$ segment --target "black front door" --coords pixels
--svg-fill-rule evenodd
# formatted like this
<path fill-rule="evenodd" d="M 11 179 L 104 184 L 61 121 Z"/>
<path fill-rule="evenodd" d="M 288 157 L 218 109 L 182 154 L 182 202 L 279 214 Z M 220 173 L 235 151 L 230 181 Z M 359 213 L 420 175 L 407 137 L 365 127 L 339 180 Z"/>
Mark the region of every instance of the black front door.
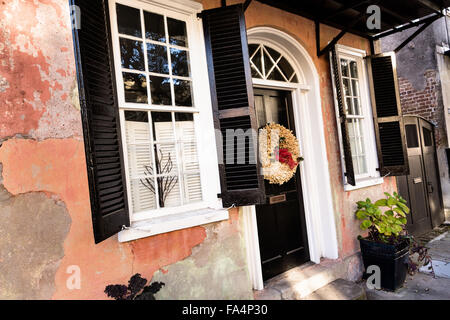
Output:
<path fill-rule="evenodd" d="M 410 174 L 406 176 L 397 177 L 398 188 L 400 195 L 406 199 L 411 210 L 408 220 L 407 230 L 414 235 L 419 235 L 429 230 L 434 226 L 439 225 L 443 222 L 443 208 L 440 187 L 439 174 L 436 159 L 436 152 L 433 126 L 426 121 L 418 117 L 412 116 L 405 116 L 404 119 L 405 130 L 407 141 L 408 159 L 410 168 Z"/>
<path fill-rule="evenodd" d="M 256 206 L 257 221 L 263 276 L 264 280 L 268 279 L 299 265 L 309 260 L 309 256 L 304 216 L 304 211 L 300 175 L 298 168 L 296 175 L 288 182 L 282 185 L 270 184 L 265 180 L 266 204 Z M 258 127 L 262 127 L 267 123 L 271 122 L 280 124 L 295 132 L 290 92 L 270 90 L 255 89 L 255 103 L 257 115 Z"/>

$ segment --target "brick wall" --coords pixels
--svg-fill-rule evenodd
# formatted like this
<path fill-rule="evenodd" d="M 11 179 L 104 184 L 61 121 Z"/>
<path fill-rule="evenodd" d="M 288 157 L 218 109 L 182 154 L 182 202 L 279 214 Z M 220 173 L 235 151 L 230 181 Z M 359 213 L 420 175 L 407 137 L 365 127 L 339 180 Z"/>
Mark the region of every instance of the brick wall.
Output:
<path fill-rule="evenodd" d="M 424 74 L 426 81 L 426 85 L 423 91 L 416 90 L 412 85 L 409 80 L 401 77 L 398 78 L 400 95 L 402 110 L 404 115 L 417 115 L 426 119 L 436 125 L 436 141 L 438 146 L 442 145 L 446 142 L 440 140 L 445 138 L 445 120 L 442 112 L 442 108 L 439 107 L 440 91 L 440 85 L 438 73 L 436 70 L 427 70 Z"/>

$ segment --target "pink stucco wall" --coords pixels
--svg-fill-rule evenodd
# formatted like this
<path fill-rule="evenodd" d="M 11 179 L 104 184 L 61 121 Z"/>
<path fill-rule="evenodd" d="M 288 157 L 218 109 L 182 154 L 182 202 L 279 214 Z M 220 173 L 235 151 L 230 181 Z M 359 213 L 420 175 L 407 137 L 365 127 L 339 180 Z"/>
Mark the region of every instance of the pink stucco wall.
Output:
<path fill-rule="evenodd" d="M 67 0 L 42 0 L 36 1 L 14 0 L 0 3 L 0 160 L 2 171 L 0 182 L 13 199 L 29 193 L 42 193 L 49 199 L 63 205 L 71 220 L 65 240 L 59 243 L 50 243 L 49 247 L 60 246 L 64 254 L 56 260 L 48 284 L 51 289 L 45 298 L 64 299 L 69 298 L 92 299 L 104 298 L 103 292 L 105 285 L 113 283 L 125 283 L 132 274 L 139 272 L 149 279 L 158 270 L 164 273 L 171 272 L 167 267 L 190 257 L 194 249 L 204 253 L 195 255 L 196 267 L 207 268 L 209 255 L 213 245 L 207 239 L 230 240 L 230 246 L 238 252 L 243 252 L 242 231 L 237 210 L 232 210 L 230 221 L 173 232 L 126 243 L 120 243 L 113 237 L 98 245 L 94 245 L 80 115 L 77 94 L 75 69 L 68 4 Z M 316 58 L 314 22 L 267 6 L 254 1 L 246 13 L 248 27 L 259 26 L 271 26 L 287 32 L 294 37 L 306 48 L 314 62 L 320 77 L 323 117 L 338 237 L 340 257 L 347 257 L 360 249 L 356 237 L 360 231 L 353 215 L 355 201 L 368 197 L 382 197 L 384 191 L 390 192 L 396 188 L 394 179 L 388 177 L 383 185 L 344 193 L 330 77 L 327 57 Z M 82 290 L 69 290 L 66 285 L 68 275 L 65 270 L 72 265 L 80 266 L 82 274 Z M 340 43 L 353 47 L 369 50 L 367 41 L 356 36 L 346 34 Z M 26 293 L 20 288 L 13 288 L 6 293 L 0 291 L 0 297 L 25 297 Z M 245 273 L 246 262 L 240 257 L 234 257 L 233 272 Z M 321 36 L 324 45 L 339 31 L 323 26 Z M 43 276 L 38 272 L 30 272 L 31 281 L 36 280 L 35 290 L 39 291 L 44 284 L 38 282 Z M 42 228 L 43 232 L 52 232 L 43 220 L 41 224 L 29 228 Z M 205 8 L 218 6 L 220 1 L 204 1 Z M 227 255 L 230 247 L 213 247 Z M 11 233 L 7 241 L 20 239 L 19 235 Z M 217 263 L 223 260 L 217 256 Z M 252 289 L 248 286 L 241 291 Z"/>

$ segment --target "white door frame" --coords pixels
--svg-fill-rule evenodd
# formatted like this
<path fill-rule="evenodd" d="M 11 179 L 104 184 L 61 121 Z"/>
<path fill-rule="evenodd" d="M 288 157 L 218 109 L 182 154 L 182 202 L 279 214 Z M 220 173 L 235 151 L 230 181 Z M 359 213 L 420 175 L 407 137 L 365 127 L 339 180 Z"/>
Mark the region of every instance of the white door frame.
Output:
<path fill-rule="evenodd" d="M 286 83 L 256 79 L 253 82 L 255 86 L 276 89 L 289 89 L 292 93 L 292 98 L 295 126 L 300 145 L 301 153 L 305 160 L 299 166 L 301 177 L 307 234 L 311 262 L 320 263 L 320 258 L 338 259 L 338 245 L 330 182 L 329 169 L 325 141 L 324 126 L 320 93 L 320 83 L 318 74 L 313 61 L 306 50 L 299 42 L 289 35 L 276 29 L 268 27 L 255 27 L 247 31 L 248 43 L 261 43 L 276 49 L 290 62 L 298 77 L 299 84 Z M 244 235 L 247 249 L 248 267 L 254 290 L 263 290 L 263 284 L 255 206 L 241 208 L 243 216 Z"/>

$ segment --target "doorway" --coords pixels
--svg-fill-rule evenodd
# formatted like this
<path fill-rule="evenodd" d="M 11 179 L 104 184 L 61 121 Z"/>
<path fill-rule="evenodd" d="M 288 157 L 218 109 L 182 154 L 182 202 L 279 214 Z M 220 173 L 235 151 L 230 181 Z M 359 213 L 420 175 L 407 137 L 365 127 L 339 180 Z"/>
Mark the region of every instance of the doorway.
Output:
<path fill-rule="evenodd" d="M 261 72 L 255 74 L 252 70 L 253 86 L 288 93 L 288 101 L 292 101 L 294 130 L 299 141 L 301 154 L 306 159 L 300 163 L 296 179 L 301 182 L 301 188 L 297 188 L 302 197 L 307 239 L 304 243 L 305 250 L 309 260 L 314 263 L 320 263 L 322 258 L 338 259 L 338 244 L 327 154 L 325 139 L 325 134 L 320 92 L 320 78 L 313 60 L 306 49 L 296 39 L 282 31 L 272 27 L 254 27 L 247 30 L 249 46 L 249 52 L 253 52 L 250 60 L 253 70 L 256 65 Z M 254 289 L 261 291 L 264 287 L 260 249 L 260 245 L 256 214 L 256 206 L 240 207 L 243 217 L 244 237 L 247 249 L 248 268 Z M 266 46 L 263 56 L 263 60 L 276 50 L 278 59 L 263 64 L 250 48 L 253 44 Z M 286 79 L 271 71 L 272 68 L 283 69 L 288 63 L 295 73 Z M 282 64 L 278 68 L 273 65 L 277 62 Z"/>
<path fill-rule="evenodd" d="M 266 280 L 297 266 L 310 260 L 306 230 L 305 215 L 300 174 L 300 170 L 297 169 L 296 175 L 289 181 L 283 185 L 271 184 L 265 179 L 266 204 L 256 205 L 256 215 L 262 268 L 263 280 Z M 295 136 L 295 129 L 292 106 L 291 92 L 283 90 L 254 89 L 258 128 L 262 127 L 269 123 L 278 123 L 293 131 Z"/>
<path fill-rule="evenodd" d="M 397 177 L 398 190 L 401 196 L 406 199 L 412 212 L 408 216 L 408 221 L 407 228 L 410 234 L 415 235 L 419 235 L 424 233 L 439 225 L 443 222 L 443 203 L 436 154 L 434 127 L 431 123 L 420 117 L 416 116 L 404 116 L 404 121 L 407 144 L 408 158 L 410 169 L 410 174 L 406 176 Z"/>

